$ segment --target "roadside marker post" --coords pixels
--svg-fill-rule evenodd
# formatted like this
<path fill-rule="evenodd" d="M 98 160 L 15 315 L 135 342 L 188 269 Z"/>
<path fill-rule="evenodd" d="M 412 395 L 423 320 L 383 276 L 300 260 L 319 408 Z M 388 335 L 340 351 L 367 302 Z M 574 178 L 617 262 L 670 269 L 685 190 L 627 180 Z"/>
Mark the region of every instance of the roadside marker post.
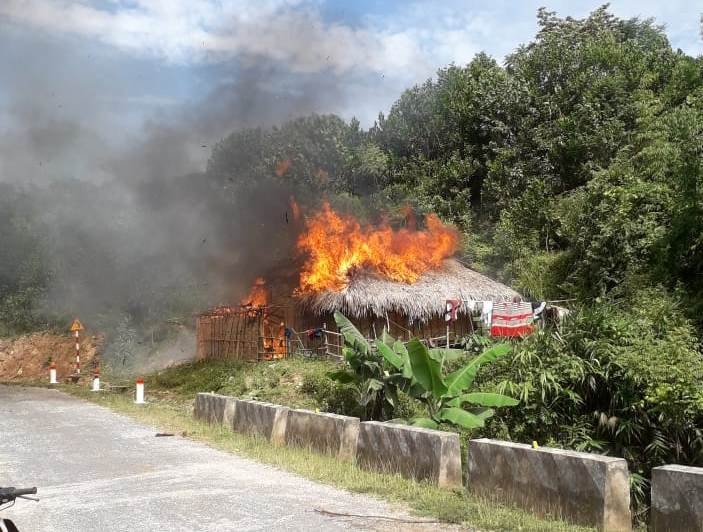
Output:
<path fill-rule="evenodd" d="M 136 379 L 136 397 L 135 404 L 145 404 L 144 395 L 144 379 L 140 377 Z"/>
<path fill-rule="evenodd" d="M 50 384 L 58 384 L 57 377 L 57 373 L 56 366 L 55 362 L 52 361 L 50 364 L 49 375 L 50 373 Z"/>
<path fill-rule="evenodd" d="M 94 371 L 93 379 L 92 384 L 92 391 L 95 392 L 99 392 L 101 391 L 100 386 L 100 375 L 99 368 L 96 367 Z"/>

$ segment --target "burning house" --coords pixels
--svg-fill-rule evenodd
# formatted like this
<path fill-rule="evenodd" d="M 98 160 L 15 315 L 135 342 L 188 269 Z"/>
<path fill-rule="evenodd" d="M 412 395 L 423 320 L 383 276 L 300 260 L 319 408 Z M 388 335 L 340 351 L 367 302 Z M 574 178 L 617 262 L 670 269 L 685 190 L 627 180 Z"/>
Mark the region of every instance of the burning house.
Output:
<path fill-rule="evenodd" d="M 446 300 L 473 301 L 509 301 L 520 296 L 517 292 L 468 268 L 452 257 L 458 246 L 458 233 L 434 216 L 428 216 L 421 230 L 410 217 L 404 227 L 397 229 L 385 224 L 378 226 L 363 226 L 353 216 L 341 215 L 325 204 L 320 211 L 308 218 L 296 244 L 298 254 L 304 261 L 291 272 L 289 262 L 277 271 L 267 273 L 267 280 L 257 279 L 249 295 L 236 307 L 215 308 L 198 316 L 198 358 L 228 358 L 255 360 L 282 358 L 292 351 L 301 351 L 315 354 L 338 355 L 340 341 L 333 318 L 334 311 L 340 311 L 354 321 L 365 335 L 372 338 L 380 335 L 384 329 L 397 338 L 420 337 L 430 342 L 447 336 L 447 325 L 444 319 Z M 475 323 L 468 315 L 467 304 L 458 309 L 463 316 L 450 325 L 449 335 L 458 338 L 474 331 Z"/>

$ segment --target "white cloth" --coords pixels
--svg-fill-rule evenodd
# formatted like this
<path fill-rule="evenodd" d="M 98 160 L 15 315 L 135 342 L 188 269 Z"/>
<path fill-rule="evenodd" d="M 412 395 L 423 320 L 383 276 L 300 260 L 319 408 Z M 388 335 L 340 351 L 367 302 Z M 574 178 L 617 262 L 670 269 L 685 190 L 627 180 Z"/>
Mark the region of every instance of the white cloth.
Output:
<path fill-rule="evenodd" d="M 482 310 L 481 319 L 485 326 L 489 328 L 491 327 L 492 314 L 493 306 L 493 301 L 484 301 L 482 305 Z"/>
<path fill-rule="evenodd" d="M 466 306 L 468 312 L 471 313 L 475 312 L 480 302 L 472 300 L 465 300 L 464 303 Z"/>

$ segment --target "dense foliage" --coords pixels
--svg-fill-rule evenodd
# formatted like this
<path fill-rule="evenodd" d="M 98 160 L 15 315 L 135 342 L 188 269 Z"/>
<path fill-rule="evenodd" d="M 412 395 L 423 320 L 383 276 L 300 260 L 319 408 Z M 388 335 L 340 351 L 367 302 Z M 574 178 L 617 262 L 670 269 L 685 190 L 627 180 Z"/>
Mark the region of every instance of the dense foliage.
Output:
<path fill-rule="evenodd" d="M 600 452 L 624 457 L 628 460 L 633 478 L 633 497 L 640 504 L 647 498 L 646 482 L 652 467 L 670 463 L 681 463 L 703 466 L 703 360 L 694 327 L 684 316 L 673 298 L 660 289 L 640 291 L 631 301 L 616 301 L 578 308 L 560 329 L 547 328 L 533 335 L 517 346 L 515 356 L 492 367 L 481 383 L 521 400 L 521 409 L 502 412 L 490 427 L 489 434 L 521 441 L 536 440 L 545 445 L 553 445 L 591 452 Z"/>

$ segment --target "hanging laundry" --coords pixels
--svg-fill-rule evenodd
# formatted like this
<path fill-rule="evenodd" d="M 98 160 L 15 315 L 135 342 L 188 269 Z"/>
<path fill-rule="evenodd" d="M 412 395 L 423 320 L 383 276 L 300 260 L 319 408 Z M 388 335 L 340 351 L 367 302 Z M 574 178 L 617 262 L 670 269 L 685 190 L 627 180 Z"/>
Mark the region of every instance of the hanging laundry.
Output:
<path fill-rule="evenodd" d="M 493 301 L 484 301 L 482 303 L 481 316 L 481 320 L 487 329 L 491 327 L 492 314 L 493 308 Z"/>
<path fill-rule="evenodd" d="M 546 307 L 546 301 L 545 303 L 544 301 L 539 303 L 535 302 L 532 303 L 533 314 L 536 319 L 545 309 Z"/>
<path fill-rule="evenodd" d="M 460 300 L 446 300 L 445 322 L 453 322 L 457 320 L 457 313 L 463 301 Z"/>
<path fill-rule="evenodd" d="M 524 336 L 530 333 L 534 330 L 533 321 L 533 312 L 531 303 L 527 302 L 494 303 L 491 320 L 491 335 L 502 337 L 517 337 Z"/>
<path fill-rule="evenodd" d="M 321 328 L 316 328 L 308 331 L 308 338 L 311 340 L 318 338 L 318 339 L 323 337 L 323 329 Z"/>

